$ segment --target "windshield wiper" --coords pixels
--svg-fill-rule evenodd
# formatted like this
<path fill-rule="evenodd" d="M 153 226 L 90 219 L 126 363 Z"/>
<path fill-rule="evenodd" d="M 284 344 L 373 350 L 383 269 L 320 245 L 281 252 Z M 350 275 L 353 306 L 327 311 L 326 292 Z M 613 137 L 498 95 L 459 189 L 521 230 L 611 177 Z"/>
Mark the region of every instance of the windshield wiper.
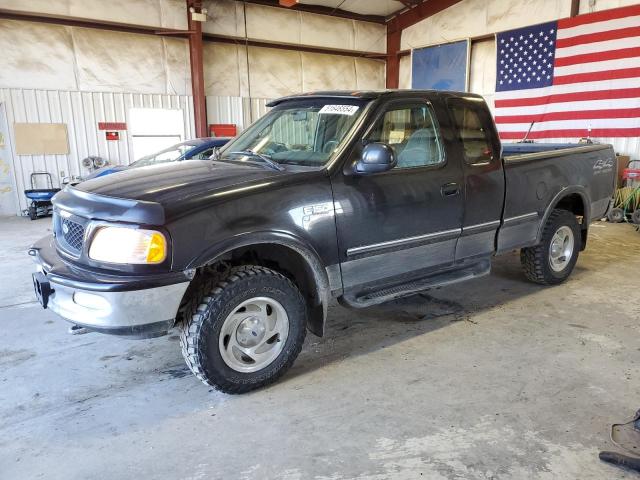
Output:
<path fill-rule="evenodd" d="M 232 154 L 250 156 L 250 157 L 259 159 L 268 165 L 272 168 L 278 171 L 285 170 L 282 166 L 267 156 L 268 155 L 258 153 L 251 150 L 245 150 L 241 151 L 233 151 L 228 153 Z"/>

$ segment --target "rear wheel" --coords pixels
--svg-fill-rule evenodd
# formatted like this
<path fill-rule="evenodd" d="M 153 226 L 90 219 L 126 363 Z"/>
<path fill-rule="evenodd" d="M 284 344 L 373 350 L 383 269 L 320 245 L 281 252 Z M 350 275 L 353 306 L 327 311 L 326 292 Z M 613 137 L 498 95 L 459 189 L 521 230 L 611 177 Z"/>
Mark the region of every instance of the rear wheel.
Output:
<path fill-rule="evenodd" d="M 561 283 L 569 277 L 577 261 L 579 251 L 581 236 L 579 225 L 574 214 L 565 210 L 554 210 L 549 217 L 543 231 L 541 242 L 535 246 L 522 249 L 520 255 L 522 265 L 527 278 L 536 283 L 548 285 Z"/>
<path fill-rule="evenodd" d="M 633 212 L 632 218 L 632 222 L 637 225 L 640 225 L 640 207 Z"/>
<path fill-rule="evenodd" d="M 33 205 L 30 205 L 28 209 L 28 215 L 31 221 L 37 219 L 37 207 Z"/>
<path fill-rule="evenodd" d="M 223 280 L 201 289 L 191 311 L 184 312 L 181 336 L 181 342 L 183 355 L 192 372 L 205 383 L 227 393 L 243 393 L 272 383 L 292 365 L 301 350 L 306 332 L 307 309 L 303 297 L 291 281 L 276 271 L 258 266 L 233 267 Z"/>

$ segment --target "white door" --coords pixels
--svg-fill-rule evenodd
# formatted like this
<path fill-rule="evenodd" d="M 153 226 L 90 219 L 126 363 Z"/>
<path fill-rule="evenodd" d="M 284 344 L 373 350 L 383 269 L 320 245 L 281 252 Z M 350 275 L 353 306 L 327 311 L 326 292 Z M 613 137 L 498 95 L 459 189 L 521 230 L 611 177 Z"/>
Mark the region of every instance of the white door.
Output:
<path fill-rule="evenodd" d="M 159 151 L 185 140 L 184 135 L 184 128 L 183 111 L 178 109 L 138 108 L 132 108 L 129 113 L 132 146 L 133 152 L 131 161 L 136 160 L 142 157 Z"/>

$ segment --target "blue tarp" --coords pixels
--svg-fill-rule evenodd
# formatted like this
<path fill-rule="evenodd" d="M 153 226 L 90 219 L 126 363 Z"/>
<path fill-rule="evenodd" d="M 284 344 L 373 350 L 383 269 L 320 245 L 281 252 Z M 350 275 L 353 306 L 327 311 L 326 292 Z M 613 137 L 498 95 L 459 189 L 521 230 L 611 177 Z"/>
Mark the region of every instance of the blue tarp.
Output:
<path fill-rule="evenodd" d="M 462 91 L 466 91 L 467 50 L 468 44 L 467 40 L 414 50 L 412 57 L 412 89 L 428 89 Z"/>

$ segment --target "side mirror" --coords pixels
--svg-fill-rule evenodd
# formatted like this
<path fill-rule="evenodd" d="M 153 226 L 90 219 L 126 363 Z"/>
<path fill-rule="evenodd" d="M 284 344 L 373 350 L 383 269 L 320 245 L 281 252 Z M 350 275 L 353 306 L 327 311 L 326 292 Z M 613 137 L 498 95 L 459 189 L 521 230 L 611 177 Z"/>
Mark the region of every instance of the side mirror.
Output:
<path fill-rule="evenodd" d="M 367 144 L 364 148 L 360 159 L 355 164 L 354 172 L 357 174 L 369 174 L 378 173 L 390 170 L 396 166 L 397 160 L 393 150 L 388 144 L 375 142 Z"/>

